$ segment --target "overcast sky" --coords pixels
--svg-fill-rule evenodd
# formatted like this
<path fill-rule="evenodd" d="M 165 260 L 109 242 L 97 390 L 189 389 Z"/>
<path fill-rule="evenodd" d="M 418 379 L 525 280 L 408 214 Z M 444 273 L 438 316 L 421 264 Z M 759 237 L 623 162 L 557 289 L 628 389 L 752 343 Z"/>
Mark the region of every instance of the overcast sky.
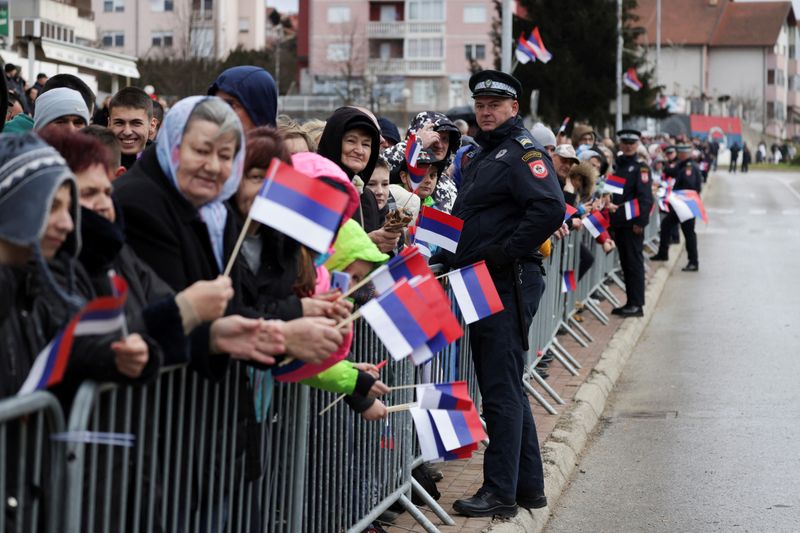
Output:
<path fill-rule="evenodd" d="M 278 11 L 293 12 L 298 12 L 298 0 L 265 0 L 266 5 L 269 7 L 274 7 L 278 9 Z"/>

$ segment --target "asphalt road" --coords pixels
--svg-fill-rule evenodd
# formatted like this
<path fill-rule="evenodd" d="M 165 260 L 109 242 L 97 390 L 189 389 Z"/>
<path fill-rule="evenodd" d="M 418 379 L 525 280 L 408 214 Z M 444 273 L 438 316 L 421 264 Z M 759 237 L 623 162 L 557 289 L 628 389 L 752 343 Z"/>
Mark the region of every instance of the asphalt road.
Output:
<path fill-rule="evenodd" d="M 554 510 L 546 532 L 800 532 L 800 173 L 753 173 L 747 174 L 718 174 L 712 189 L 704 198 L 710 220 L 708 225 L 698 224 L 700 273 L 673 272 L 653 317 L 612 394 L 600 429 L 587 447 L 573 481 Z"/>

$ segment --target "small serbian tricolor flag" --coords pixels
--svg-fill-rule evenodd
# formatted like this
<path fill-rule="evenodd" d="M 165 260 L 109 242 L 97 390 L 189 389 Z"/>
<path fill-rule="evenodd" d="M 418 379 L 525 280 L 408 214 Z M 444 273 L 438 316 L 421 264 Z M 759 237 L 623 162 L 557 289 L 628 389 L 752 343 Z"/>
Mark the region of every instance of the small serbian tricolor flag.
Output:
<path fill-rule="evenodd" d="M 564 222 L 565 222 L 578 212 L 578 209 L 568 204 L 566 204 L 566 210 L 564 218 Z"/>
<path fill-rule="evenodd" d="M 75 338 L 81 336 L 110 334 L 122 330 L 125 323 L 124 307 L 127 297 L 128 286 L 123 278 L 113 274 L 111 279 L 115 296 L 99 297 L 87 303 L 37 356 L 25 381 L 17 394 L 21 395 L 44 389 L 57 384 L 62 381 L 69 359 Z"/>
<path fill-rule="evenodd" d="M 548 63 L 552 59 L 552 55 L 546 48 L 541 37 L 538 27 L 535 27 L 528 39 L 528 41 L 537 59 L 543 63 Z"/>
<path fill-rule="evenodd" d="M 577 287 L 574 269 L 568 271 L 564 272 L 562 280 L 562 293 L 574 292 Z"/>
<path fill-rule="evenodd" d="M 409 280 L 417 276 L 424 276 L 432 274 L 425 257 L 418 247 L 414 246 L 404 248 L 401 252 L 384 265 L 375 270 L 372 275 L 372 282 L 378 294 L 382 294 L 391 289 L 396 283 L 402 279 Z"/>
<path fill-rule="evenodd" d="M 424 398 L 433 390 L 453 398 L 453 401 L 464 407 L 469 403 L 469 408 L 465 410 L 447 409 L 426 409 L 421 406 L 410 409 L 424 460 L 433 462 L 471 457 L 473 451 L 477 450 L 478 443 L 486 439 L 479 415 L 468 393 L 466 381 L 445 384 L 429 385 L 420 385 L 417 389 L 418 402 L 429 401 Z"/>
<path fill-rule="evenodd" d="M 558 130 L 557 134 L 560 135 L 566 132 L 568 126 L 571 119 L 570 117 L 565 117 L 561 125 Z"/>
<path fill-rule="evenodd" d="M 588 216 L 584 220 L 583 226 L 587 229 L 592 236 L 596 238 L 606 231 L 609 226 L 609 221 L 600 210 L 595 210 Z"/>
<path fill-rule="evenodd" d="M 440 283 L 431 275 L 417 277 L 409 281 L 440 322 L 441 330 L 423 345 L 415 349 L 410 356 L 415 365 L 419 365 L 431 360 L 433 356 L 463 335 L 463 331 L 459 321 L 453 313 L 451 303 Z"/>
<path fill-rule="evenodd" d="M 418 160 L 423 148 L 421 141 L 417 138 L 415 134 L 411 133 L 407 139 L 405 155 L 409 178 L 412 185 L 412 191 L 416 191 L 419 186 L 422 182 L 427 172 L 427 168 L 422 168 L 418 166 Z"/>
<path fill-rule="evenodd" d="M 525 37 L 524 32 L 520 34 L 515 52 L 515 56 L 520 63 L 525 64 L 531 61 L 536 62 L 536 54 L 530 42 Z"/>
<path fill-rule="evenodd" d="M 464 223 L 462 219 L 435 209 L 430 207 L 424 206 L 421 211 L 417 225 L 415 238 L 429 244 L 438 246 L 455 254 Z"/>
<path fill-rule="evenodd" d="M 684 222 L 692 218 L 700 217 L 706 224 L 708 221 L 707 215 L 699 195 L 695 190 L 678 190 L 673 192 L 667 199 L 671 207 L 679 218 L 680 222 Z"/>
<path fill-rule="evenodd" d="M 638 91 L 644 86 L 638 78 L 635 68 L 631 67 L 625 72 L 623 79 L 623 83 L 634 91 Z"/>
<path fill-rule="evenodd" d="M 622 194 L 624 190 L 626 179 L 615 175 L 610 175 L 606 178 L 605 185 L 603 191 L 605 193 L 618 194 Z"/>
<path fill-rule="evenodd" d="M 467 383 L 464 381 L 451 383 L 433 384 L 421 385 L 417 387 L 418 398 L 417 407 L 425 409 L 468 411 L 474 408 L 474 404 L 467 391 Z"/>
<path fill-rule="evenodd" d="M 624 208 L 625 212 L 626 220 L 631 220 L 640 216 L 640 208 L 639 204 L 638 199 L 635 199 L 624 203 Z"/>
<path fill-rule="evenodd" d="M 504 308 L 484 261 L 482 261 L 449 273 L 449 280 L 456 300 L 466 323 L 470 324 L 503 310 Z"/>
<path fill-rule="evenodd" d="M 406 280 L 402 280 L 385 294 L 375 299 L 371 300 L 360 309 L 361 314 L 367 321 L 395 360 L 401 359 L 409 355 L 417 348 L 423 345 L 441 330 L 440 320 L 426 304 L 419 294 Z"/>
<path fill-rule="evenodd" d="M 267 178 L 255 199 L 250 212 L 251 218 L 276 230 L 294 239 L 304 245 L 320 253 L 326 253 L 336 233 L 349 199 L 348 195 L 317 179 L 310 178 L 274 157 L 267 173 Z"/>

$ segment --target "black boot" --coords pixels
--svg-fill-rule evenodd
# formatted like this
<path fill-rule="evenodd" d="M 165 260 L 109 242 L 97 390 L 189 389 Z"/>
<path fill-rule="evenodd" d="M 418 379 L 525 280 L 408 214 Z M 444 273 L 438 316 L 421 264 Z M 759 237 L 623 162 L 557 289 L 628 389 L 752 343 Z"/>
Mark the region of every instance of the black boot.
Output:
<path fill-rule="evenodd" d="M 518 510 L 516 502 L 504 500 L 484 489 L 480 489 L 472 498 L 456 500 L 453 505 L 453 509 L 458 513 L 464 516 L 471 517 L 481 517 L 498 516 L 504 518 L 508 518 L 516 516 Z"/>
<path fill-rule="evenodd" d="M 637 306 L 626 304 L 625 306 L 616 308 L 612 310 L 612 314 L 620 316 L 624 318 L 631 317 L 643 317 L 643 309 L 641 306 Z"/>
<path fill-rule="evenodd" d="M 696 263 L 688 263 L 687 266 L 682 269 L 682 271 L 687 272 L 695 272 L 699 271 L 699 265 Z"/>
<path fill-rule="evenodd" d="M 650 261 L 668 261 L 668 256 L 660 252 L 656 254 L 649 257 Z"/>
<path fill-rule="evenodd" d="M 516 498 L 518 506 L 528 509 L 539 509 L 547 506 L 547 500 L 544 492 L 538 493 L 518 493 Z"/>

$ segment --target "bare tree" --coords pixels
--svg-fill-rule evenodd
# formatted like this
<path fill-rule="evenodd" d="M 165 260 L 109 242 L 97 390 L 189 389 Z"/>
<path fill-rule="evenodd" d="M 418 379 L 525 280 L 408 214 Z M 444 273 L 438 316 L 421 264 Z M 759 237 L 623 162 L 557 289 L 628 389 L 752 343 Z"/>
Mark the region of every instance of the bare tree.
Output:
<path fill-rule="evenodd" d="M 336 92 L 343 101 L 344 105 L 355 104 L 359 96 L 364 90 L 372 87 L 366 87 L 370 83 L 365 83 L 368 63 L 368 53 L 364 31 L 365 25 L 360 23 L 360 19 L 356 18 L 349 22 L 341 24 L 339 44 L 344 44 L 341 58 L 337 58 L 339 76 L 342 83 L 336 87 Z"/>

